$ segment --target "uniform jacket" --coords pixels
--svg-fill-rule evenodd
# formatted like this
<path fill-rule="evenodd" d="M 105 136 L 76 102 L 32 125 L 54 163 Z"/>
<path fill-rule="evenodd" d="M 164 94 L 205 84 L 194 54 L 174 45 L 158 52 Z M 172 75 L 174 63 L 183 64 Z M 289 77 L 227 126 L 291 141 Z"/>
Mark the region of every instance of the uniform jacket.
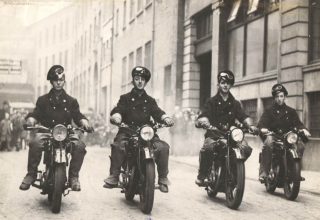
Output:
<path fill-rule="evenodd" d="M 33 112 L 28 114 L 25 118 L 32 117 L 34 118 L 44 126 L 51 128 L 58 124 L 68 125 L 71 124 L 72 120 L 80 127 L 80 119 L 86 119 L 86 117 L 80 112 L 79 105 L 76 99 L 70 96 L 63 90 L 58 99 L 55 96 L 53 89 L 51 89 L 49 93 L 39 97 L 36 103 L 36 106 Z"/>
<path fill-rule="evenodd" d="M 211 125 L 212 125 L 222 130 L 226 130 L 230 128 L 230 126 L 234 125 L 236 119 L 241 122 L 243 122 L 248 116 L 241 107 L 240 102 L 235 99 L 231 93 L 229 93 L 229 97 L 225 102 L 218 91 L 216 95 L 208 99 L 205 104 L 202 110 L 202 112 L 198 117 L 198 119 L 202 117 L 207 117 L 209 120 Z M 209 131 L 205 135 L 206 137 L 211 136 Z"/>
<path fill-rule="evenodd" d="M 305 128 L 305 127 L 298 117 L 298 115 L 294 109 L 290 107 L 285 104 L 281 106 L 280 106 L 275 103 L 272 106 L 263 113 L 258 124 L 259 129 L 260 128 L 266 128 L 272 131 L 283 133 L 281 132 L 286 132 L 291 128 L 295 127 L 299 129 L 301 129 Z"/>
<path fill-rule="evenodd" d="M 122 117 L 122 121 L 127 124 L 133 126 L 141 126 L 145 124 L 150 123 L 151 117 L 157 122 L 161 122 L 161 117 L 166 113 L 159 108 L 154 98 L 150 97 L 144 90 L 140 97 L 134 88 L 128 94 L 121 95 L 116 107 L 112 110 L 110 116 L 116 113 L 120 113 Z"/>

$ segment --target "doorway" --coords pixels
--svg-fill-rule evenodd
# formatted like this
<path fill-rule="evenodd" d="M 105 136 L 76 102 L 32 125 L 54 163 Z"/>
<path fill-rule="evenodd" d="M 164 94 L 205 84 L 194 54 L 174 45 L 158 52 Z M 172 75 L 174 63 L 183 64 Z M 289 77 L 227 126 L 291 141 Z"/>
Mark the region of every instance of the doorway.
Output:
<path fill-rule="evenodd" d="M 212 58 L 211 52 L 204 54 L 197 57 L 197 60 L 200 66 L 200 109 L 204 105 L 206 100 L 211 96 L 211 56 Z"/>

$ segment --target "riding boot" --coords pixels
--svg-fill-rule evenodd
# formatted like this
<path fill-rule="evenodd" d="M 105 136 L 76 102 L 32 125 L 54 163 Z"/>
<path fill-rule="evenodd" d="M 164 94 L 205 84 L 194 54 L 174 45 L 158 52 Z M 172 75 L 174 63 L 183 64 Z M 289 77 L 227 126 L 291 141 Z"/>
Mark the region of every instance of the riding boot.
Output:
<path fill-rule="evenodd" d="M 85 144 L 81 141 L 80 141 L 75 144 L 72 152 L 71 153 L 71 158 L 69 170 L 69 179 L 76 178 L 80 177 L 79 176 L 79 172 L 83 163 L 86 152 L 85 148 Z"/>
<path fill-rule="evenodd" d="M 202 149 L 199 154 L 199 167 L 197 179 L 203 181 L 206 177 L 208 173 L 208 171 L 212 162 L 212 158 L 209 151 L 206 151 Z"/>

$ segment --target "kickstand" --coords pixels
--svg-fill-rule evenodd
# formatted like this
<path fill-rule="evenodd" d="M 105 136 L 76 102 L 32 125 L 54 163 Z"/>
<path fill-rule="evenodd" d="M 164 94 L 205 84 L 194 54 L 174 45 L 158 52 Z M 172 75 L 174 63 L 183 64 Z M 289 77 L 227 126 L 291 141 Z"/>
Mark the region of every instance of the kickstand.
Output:
<path fill-rule="evenodd" d="M 71 191 L 73 190 L 68 189 L 66 193 L 63 193 L 64 196 L 67 196 L 70 192 Z"/>

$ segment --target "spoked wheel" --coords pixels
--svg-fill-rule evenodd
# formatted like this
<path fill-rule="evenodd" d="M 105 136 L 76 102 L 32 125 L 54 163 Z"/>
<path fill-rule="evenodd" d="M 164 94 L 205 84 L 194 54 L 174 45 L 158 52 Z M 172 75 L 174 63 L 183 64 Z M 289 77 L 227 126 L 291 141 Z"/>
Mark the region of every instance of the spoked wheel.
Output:
<path fill-rule="evenodd" d="M 66 180 L 66 166 L 63 162 L 63 164 L 57 164 L 55 168 L 54 179 L 54 183 L 52 195 L 52 199 L 51 208 L 53 213 L 59 213 L 60 211 L 61 206 L 62 194 L 63 194 Z M 49 199 L 49 194 L 48 197 Z"/>
<path fill-rule="evenodd" d="M 293 165 L 287 169 L 289 173 L 287 180 L 284 183 L 284 191 L 285 195 L 288 200 L 295 200 L 297 197 L 299 193 L 300 188 L 301 166 L 300 161 L 293 161 L 291 165 Z"/>
<path fill-rule="evenodd" d="M 226 198 L 227 206 L 232 209 L 237 209 L 240 205 L 242 201 L 245 185 L 245 169 L 244 162 L 242 161 L 235 161 L 231 166 L 230 172 L 231 171 L 230 177 L 226 176 Z"/>
<path fill-rule="evenodd" d="M 155 176 L 155 165 L 153 160 L 151 160 L 145 162 L 145 173 L 140 190 L 140 209 L 141 209 L 143 213 L 148 214 L 150 213 L 153 207 L 154 197 Z"/>
<path fill-rule="evenodd" d="M 137 189 L 138 181 L 137 175 L 135 171 L 135 167 L 132 167 L 131 170 L 129 170 L 128 183 L 128 184 L 125 191 L 125 196 L 126 200 L 131 201 L 132 201 L 135 195 Z M 128 166 L 127 168 L 128 170 L 130 168 Z"/>
<path fill-rule="evenodd" d="M 272 194 L 273 193 L 277 187 L 279 177 L 280 173 L 280 167 L 277 163 L 277 165 L 273 165 L 275 166 L 270 170 L 265 182 L 265 187 L 267 192 Z"/>
<path fill-rule="evenodd" d="M 213 162 L 211 170 L 209 175 L 209 179 L 210 183 L 207 189 L 207 195 L 212 198 L 216 197 L 221 181 L 221 173 L 222 168 L 221 165 L 216 164 Z"/>

